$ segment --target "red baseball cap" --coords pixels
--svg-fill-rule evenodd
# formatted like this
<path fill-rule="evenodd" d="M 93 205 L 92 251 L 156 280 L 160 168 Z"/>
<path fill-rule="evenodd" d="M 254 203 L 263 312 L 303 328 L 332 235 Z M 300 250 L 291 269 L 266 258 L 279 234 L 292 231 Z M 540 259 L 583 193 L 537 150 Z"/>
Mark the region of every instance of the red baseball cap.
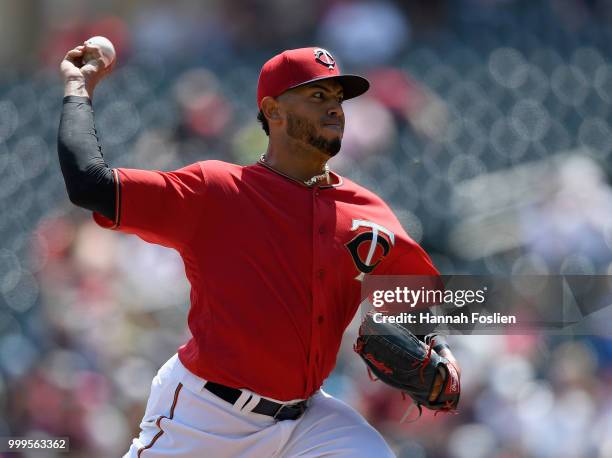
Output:
<path fill-rule="evenodd" d="M 286 91 L 315 81 L 333 78 L 343 86 L 345 100 L 359 96 L 367 91 L 370 85 L 367 79 L 358 75 L 342 74 L 333 56 L 326 49 L 315 47 L 310 47 L 298 49 L 287 50 L 275 56 L 266 62 L 262 68 L 258 81 L 257 100 L 258 107 L 261 108 L 261 100 L 267 96 L 277 97 Z"/>

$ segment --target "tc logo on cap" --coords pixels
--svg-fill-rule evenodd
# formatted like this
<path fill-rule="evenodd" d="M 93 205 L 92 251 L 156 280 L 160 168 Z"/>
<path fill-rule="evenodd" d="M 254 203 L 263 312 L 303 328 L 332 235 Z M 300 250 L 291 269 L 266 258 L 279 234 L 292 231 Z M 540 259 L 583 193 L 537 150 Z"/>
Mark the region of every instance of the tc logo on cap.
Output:
<path fill-rule="evenodd" d="M 335 60 L 331 54 L 326 50 L 322 48 L 315 48 L 313 51 L 316 61 L 321 64 L 328 67 L 331 71 L 335 66 Z"/>

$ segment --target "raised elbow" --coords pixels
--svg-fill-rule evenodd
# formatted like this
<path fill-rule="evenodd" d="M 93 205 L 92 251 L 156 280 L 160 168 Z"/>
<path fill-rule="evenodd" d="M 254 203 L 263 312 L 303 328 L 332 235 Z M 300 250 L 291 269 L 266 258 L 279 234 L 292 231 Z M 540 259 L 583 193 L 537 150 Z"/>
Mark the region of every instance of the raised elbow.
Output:
<path fill-rule="evenodd" d="M 84 208 L 89 208 L 91 204 L 91 196 L 92 192 L 88 188 L 88 186 L 84 186 L 81 184 L 77 185 L 73 185 L 67 186 L 67 191 L 70 202 L 75 205 Z"/>

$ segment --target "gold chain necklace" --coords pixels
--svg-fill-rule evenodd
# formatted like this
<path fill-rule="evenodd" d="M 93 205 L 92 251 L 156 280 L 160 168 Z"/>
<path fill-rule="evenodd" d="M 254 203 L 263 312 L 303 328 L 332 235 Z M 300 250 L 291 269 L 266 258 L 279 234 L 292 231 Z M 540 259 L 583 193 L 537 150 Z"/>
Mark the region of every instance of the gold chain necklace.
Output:
<path fill-rule="evenodd" d="M 288 178 L 302 183 L 309 187 L 313 186 L 318 182 L 324 180 L 329 184 L 330 180 L 329 174 L 330 170 L 328 164 L 324 164 L 324 174 L 316 175 L 311 178 L 307 180 L 299 180 L 289 176 L 279 171 L 270 165 L 266 161 L 266 157 L 265 153 L 260 156 L 259 163 L 279 174 Z"/>

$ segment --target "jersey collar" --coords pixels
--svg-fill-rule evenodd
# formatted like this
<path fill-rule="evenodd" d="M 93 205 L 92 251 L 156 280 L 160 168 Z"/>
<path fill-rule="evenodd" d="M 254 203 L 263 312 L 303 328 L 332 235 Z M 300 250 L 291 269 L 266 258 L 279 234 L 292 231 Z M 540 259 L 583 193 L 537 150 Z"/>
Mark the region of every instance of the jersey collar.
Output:
<path fill-rule="evenodd" d="M 343 178 L 336 173 L 330 170 L 329 173 L 333 180 L 331 181 L 337 181 L 337 183 L 327 184 L 323 184 L 321 185 L 317 184 L 313 186 L 308 186 L 302 181 L 289 176 L 273 168 L 264 162 L 258 160 L 257 164 L 264 168 L 273 172 L 276 174 L 294 182 L 306 188 L 311 189 L 317 188 L 322 189 L 339 187 L 343 185 Z"/>

